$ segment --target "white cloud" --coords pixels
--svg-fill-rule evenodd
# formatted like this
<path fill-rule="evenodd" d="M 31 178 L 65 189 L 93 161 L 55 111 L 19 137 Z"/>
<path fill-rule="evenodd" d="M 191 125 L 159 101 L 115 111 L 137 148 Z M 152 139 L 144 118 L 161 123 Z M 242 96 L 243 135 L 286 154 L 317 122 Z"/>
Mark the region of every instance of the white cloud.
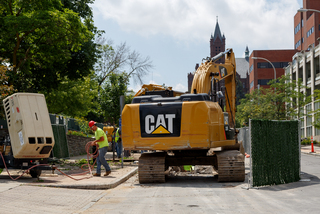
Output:
<path fill-rule="evenodd" d="M 272 0 L 228 0 L 222 1 L 200 0 L 196 1 L 174 0 L 119 0 L 115 1 L 111 0 L 96 0 L 94 5 L 101 15 L 106 19 L 111 19 L 116 22 L 125 31 L 142 35 L 146 37 L 156 35 L 166 35 L 171 37 L 176 40 L 181 40 L 188 42 L 203 41 L 208 42 L 208 38 L 213 31 L 216 21 L 216 16 L 219 16 L 220 31 L 226 35 L 228 47 L 233 47 L 240 43 L 243 46 L 247 44 L 251 46 L 251 49 L 268 49 L 293 48 L 293 17 L 299 7 L 298 0 L 280 0 L 276 1 Z"/>
<path fill-rule="evenodd" d="M 193 71 L 195 65 L 204 57 L 208 56 L 210 48 L 209 43 L 210 35 L 214 32 L 217 15 L 221 32 L 226 36 L 226 48 L 233 48 L 237 58 L 244 57 L 244 52 L 247 44 L 250 51 L 255 50 L 282 49 L 294 49 L 294 28 L 293 20 L 298 8 L 300 8 L 302 0 L 223 0 L 219 1 L 205 0 L 116 0 L 96 0 L 93 6 L 95 22 L 100 24 L 99 29 L 104 29 L 107 35 L 112 35 L 125 41 L 136 50 L 144 55 L 151 55 L 156 69 L 143 78 L 145 84 L 155 84 L 172 86 L 174 90 L 187 91 L 187 73 Z M 142 86 L 130 83 L 130 88 L 137 92 Z"/>
<path fill-rule="evenodd" d="M 141 89 L 141 85 L 129 85 L 128 90 L 131 90 L 136 93 Z"/>
<path fill-rule="evenodd" d="M 135 93 L 139 91 L 142 87 L 142 85 L 140 84 L 130 84 L 128 88 L 128 90 L 133 90 Z M 156 81 L 151 80 L 147 83 L 144 84 L 155 84 L 160 85 L 155 82 Z"/>
<path fill-rule="evenodd" d="M 172 89 L 176 91 L 185 92 L 187 91 L 187 87 L 184 85 L 180 83 L 179 83 L 172 88 Z"/>

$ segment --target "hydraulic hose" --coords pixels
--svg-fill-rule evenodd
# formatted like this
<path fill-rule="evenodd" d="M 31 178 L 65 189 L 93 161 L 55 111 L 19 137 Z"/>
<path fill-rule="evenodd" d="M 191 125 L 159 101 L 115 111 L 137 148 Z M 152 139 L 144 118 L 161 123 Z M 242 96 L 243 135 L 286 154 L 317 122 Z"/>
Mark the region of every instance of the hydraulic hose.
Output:
<path fill-rule="evenodd" d="M 91 166 L 90 163 L 90 157 L 93 161 L 93 159 L 98 157 L 99 153 L 98 146 L 97 144 L 96 149 L 91 155 L 90 151 L 91 145 L 92 147 L 91 142 L 88 142 L 85 147 L 85 149 L 87 153 L 87 164 L 83 164 L 81 167 L 81 169 L 85 172 L 76 174 L 68 175 L 66 174 L 59 169 L 55 167 L 52 167 L 52 168 L 57 170 L 64 175 L 72 179 L 77 181 L 79 180 L 88 179 L 92 177 L 93 177 L 92 172 L 93 169 L 96 162 L 96 160 Z M 48 164 L 41 164 L 35 165 L 24 171 L 21 175 L 16 178 L 13 178 L 10 174 L 9 172 L 3 156 L 1 152 L 0 152 L 4 165 L 9 176 L 13 181 L 15 181 L 22 177 L 25 174 L 31 169 L 40 166 L 51 166 Z M 90 176 L 85 177 L 77 179 L 71 176 L 81 175 L 84 175 L 88 173 L 89 171 Z M 84 169 L 83 167 L 88 165 L 88 169 Z"/>

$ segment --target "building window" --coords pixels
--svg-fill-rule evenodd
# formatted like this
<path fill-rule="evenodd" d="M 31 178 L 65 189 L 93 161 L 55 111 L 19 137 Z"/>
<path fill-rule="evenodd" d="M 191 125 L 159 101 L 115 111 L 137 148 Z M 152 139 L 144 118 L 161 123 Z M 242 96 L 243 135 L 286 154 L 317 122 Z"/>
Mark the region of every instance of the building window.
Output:
<path fill-rule="evenodd" d="M 269 62 L 261 62 L 257 63 L 257 68 L 273 68 L 272 65 L 275 67 L 276 68 L 283 68 L 288 66 L 288 62 L 270 62 L 273 64 L 271 65 Z"/>
<path fill-rule="evenodd" d="M 312 27 L 307 33 L 307 39 L 314 31 L 314 27 Z"/>
<path fill-rule="evenodd" d="M 268 82 L 272 80 L 273 79 L 258 79 L 258 84 L 261 85 L 268 85 Z"/>
<path fill-rule="evenodd" d="M 301 27 L 300 23 L 295 27 L 294 32 L 296 34 L 300 31 Z"/>
<path fill-rule="evenodd" d="M 254 86 L 254 82 L 253 80 L 250 84 L 250 89 Z"/>
<path fill-rule="evenodd" d="M 253 63 L 250 67 L 249 71 L 249 75 L 252 71 L 253 69 Z"/>
<path fill-rule="evenodd" d="M 295 49 L 297 49 L 301 44 L 301 40 L 299 40 L 295 45 Z"/>
<path fill-rule="evenodd" d="M 268 68 L 269 63 L 267 62 L 261 62 L 257 63 L 257 68 Z M 271 65 L 270 66 L 271 68 Z"/>
<path fill-rule="evenodd" d="M 302 28 L 304 26 L 304 22 L 302 18 L 301 23 Z"/>

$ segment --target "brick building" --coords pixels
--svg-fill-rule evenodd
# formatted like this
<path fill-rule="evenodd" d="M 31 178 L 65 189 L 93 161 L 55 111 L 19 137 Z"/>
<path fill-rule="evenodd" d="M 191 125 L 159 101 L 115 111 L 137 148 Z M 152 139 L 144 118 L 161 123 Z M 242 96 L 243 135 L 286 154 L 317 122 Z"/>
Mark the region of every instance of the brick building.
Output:
<path fill-rule="evenodd" d="M 288 66 L 288 63 L 292 61 L 292 56 L 298 51 L 294 49 L 289 49 L 287 50 L 255 50 L 251 53 L 249 61 L 249 71 L 250 93 L 259 86 L 265 88 L 269 88 L 268 82 L 274 78 L 274 70 L 272 66 L 269 62 L 264 59 L 268 60 L 272 63 L 275 68 L 276 74 L 276 79 L 284 75 L 284 68 Z M 259 57 L 256 59 L 252 59 L 252 57 Z M 258 59 L 260 58 L 265 58 L 263 59 Z"/>
<path fill-rule="evenodd" d="M 220 28 L 218 22 L 218 17 L 217 20 L 214 33 L 213 36 L 211 33 L 210 42 L 210 56 L 211 58 L 215 56 L 221 52 L 224 52 L 225 50 L 225 38 L 224 33 L 222 36 L 221 33 Z M 199 66 L 198 62 L 195 67 L 195 68 L 194 72 L 193 72 L 188 73 L 188 92 L 190 92 L 194 75 L 194 73 L 198 68 Z M 216 63 L 224 63 L 224 58 L 220 58 L 222 59 L 217 60 Z"/>
<path fill-rule="evenodd" d="M 295 48 L 299 50 L 291 59 L 292 62 L 286 67 L 285 72 L 291 75 L 292 80 L 301 79 L 303 84 L 308 87 L 305 89 L 301 89 L 300 93 L 305 93 L 308 95 L 314 94 L 315 90 L 320 89 L 320 46 L 319 42 L 320 20 L 320 13 L 309 11 L 307 12 L 297 12 L 294 17 L 294 42 Z M 317 119 L 312 112 L 320 110 L 320 101 L 312 97 L 311 102 L 309 103 L 301 110 L 304 115 L 301 119 L 301 128 L 300 137 L 309 137 L 313 136 L 315 141 L 316 140 L 320 141 L 320 129 L 317 129 L 313 124 Z M 303 9 L 311 9 L 320 11 L 320 0 L 303 0 Z"/>
<path fill-rule="evenodd" d="M 241 81 L 243 88 L 243 92 L 244 94 L 248 93 L 250 88 L 249 87 L 249 50 L 247 45 L 245 52 L 245 58 L 236 58 L 236 72 L 237 78 Z"/>
<path fill-rule="evenodd" d="M 320 23 L 320 13 L 308 12 L 297 12 L 295 16 L 294 17 L 294 43 L 295 49 L 300 50 L 298 51 L 305 50 L 310 50 L 310 46 L 314 47 L 313 48 L 319 44 L 318 37 L 319 39 Z M 320 1 L 318 0 L 303 0 L 303 8 L 307 9 L 311 9 L 320 10 Z"/>
<path fill-rule="evenodd" d="M 246 47 L 245 54 L 246 58 L 236 58 L 236 68 L 237 76 L 240 80 L 242 82 L 243 88 L 243 92 L 246 93 L 249 91 L 249 78 L 248 74 L 249 70 L 249 51 L 248 47 Z M 221 52 L 224 52 L 226 49 L 226 39 L 223 33 L 222 35 L 219 27 L 218 18 L 217 20 L 213 36 L 211 33 L 210 42 L 210 56 L 211 58 L 215 56 Z M 194 75 L 194 73 L 198 68 L 200 64 L 196 64 L 194 72 L 192 72 L 188 73 L 188 91 L 190 92 Z M 223 63 L 225 62 L 225 58 L 223 56 L 222 58 L 216 61 L 216 63 Z M 221 86 L 224 86 L 224 81 L 223 79 L 220 83 Z"/>
<path fill-rule="evenodd" d="M 211 58 L 219 54 L 220 52 L 224 52 L 225 50 L 225 38 L 224 33 L 222 36 L 221 33 L 220 28 L 218 22 L 218 17 L 217 20 L 215 28 L 214 35 L 211 34 L 210 43 L 210 56 Z M 216 63 L 223 63 L 225 62 L 225 58 L 223 57 L 216 61 Z"/>

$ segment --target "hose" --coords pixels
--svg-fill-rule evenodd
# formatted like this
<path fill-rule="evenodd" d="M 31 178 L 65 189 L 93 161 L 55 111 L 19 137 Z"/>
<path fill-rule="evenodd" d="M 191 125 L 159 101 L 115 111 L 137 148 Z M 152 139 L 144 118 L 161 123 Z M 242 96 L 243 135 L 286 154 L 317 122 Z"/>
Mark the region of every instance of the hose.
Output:
<path fill-rule="evenodd" d="M 59 169 L 55 167 L 52 167 L 52 168 L 57 170 L 64 175 L 72 179 L 77 181 L 85 179 L 89 179 L 89 178 L 93 177 L 92 172 L 93 169 L 96 162 L 96 160 L 91 166 L 90 164 L 90 160 L 88 159 L 93 158 L 91 159 L 97 158 L 99 154 L 98 145 L 96 146 L 96 150 L 91 154 L 90 152 L 91 142 L 88 142 L 85 147 L 85 149 L 87 153 L 87 164 L 83 164 L 81 167 L 81 169 L 85 172 L 76 174 L 68 175 L 66 174 Z M 35 165 L 24 171 L 21 175 L 16 178 L 13 178 L 10 174 L 7 167 L 3 156 L 1 152 L 0 152 L 4 165 L 9 176 L 13 181 L 15 181 L 22 177 L 25 174 L 31 169 L 40 166 L 51 166 L 48 164 L 41 164 Z M 84 175 L 88 173 L 89 171 L 90 176 L 85 177 L 77 179 L 71 176 L 81 175 Z M 88 165 L 88 169 L 84 169 L 83 167 Z"/>

